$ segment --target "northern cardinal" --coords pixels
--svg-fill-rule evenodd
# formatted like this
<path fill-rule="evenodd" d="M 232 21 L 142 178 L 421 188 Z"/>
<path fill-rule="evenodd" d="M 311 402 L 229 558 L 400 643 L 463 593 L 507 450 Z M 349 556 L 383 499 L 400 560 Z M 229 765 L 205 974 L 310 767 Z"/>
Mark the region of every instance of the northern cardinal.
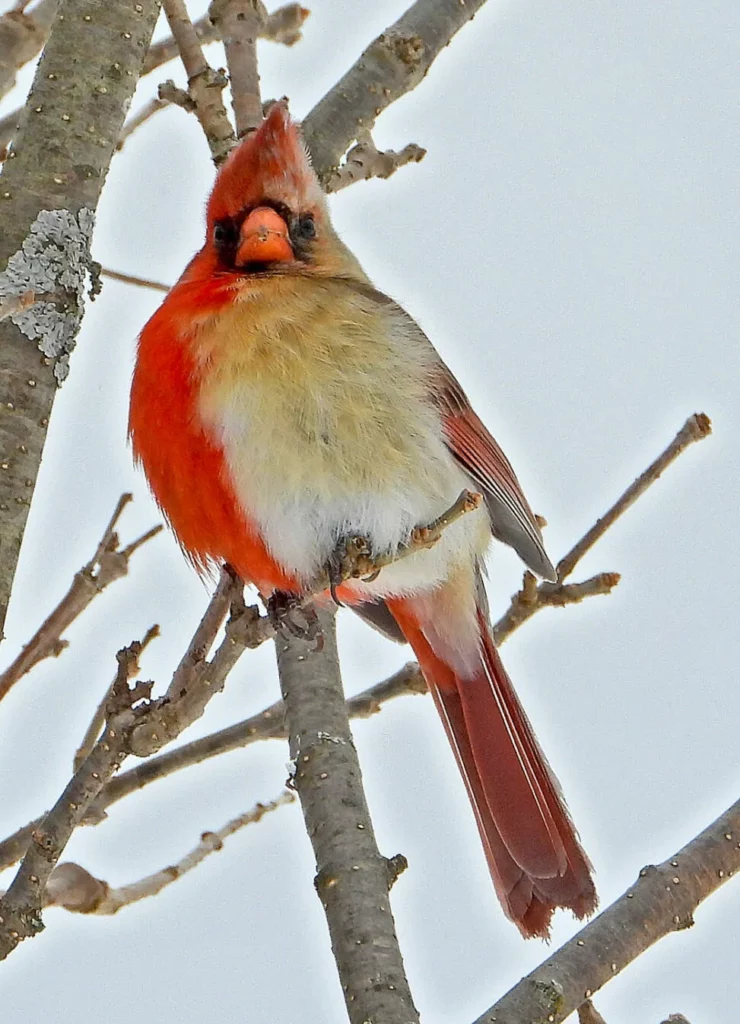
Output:
<path fill-rule="evenodd" d="M 525 936 L 547 936 L 555 907 L 569 908 L 580 918 L 594 911 L 597 901 L 591 873 L 558 787 L 491 639 L 480 567 L 492 536 L 512 546 L 531 570 L 548 581 L 556 579 L 536 521 L 509 462 L 420 328 L 400 306 L 376 289 L 332 227 L 323 192 L 285 105 L 276 103 L 258 130 L 242 141 L 219 171 L 208 205 L 206 241 L 141 333 L 131 395 L 130 431 L 135 457 L 143 466 L 151 488 L 189 560 L 200 569 L 227 562 L 266 598 L 277 593 L 302 594 L 350 535 L 364 538 L 376 554 L 396 550 L 417 526 L 427 524 L 449 508 L 464 488 L 483 493 L 484 505 L 448 526 L 437 545 L 386 566 L 374 580 L 350 580 L 338 587 L 338 596 L 388 636 L 409 642 L 416 653 L 467 786 L 496 891 L 507 915 Z"/>

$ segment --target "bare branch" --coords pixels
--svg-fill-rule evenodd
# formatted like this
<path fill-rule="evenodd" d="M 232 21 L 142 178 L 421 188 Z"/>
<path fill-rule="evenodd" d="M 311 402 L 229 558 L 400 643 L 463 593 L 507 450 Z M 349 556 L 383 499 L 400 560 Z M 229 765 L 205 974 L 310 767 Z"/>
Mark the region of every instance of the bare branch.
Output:
<path fill-rule="evenodd" d="M 303 123 L 303 134 L 312 156 L 313 164 L 323 185 L 337 172 L 342 157 L 363 129 L 370 130 L 378 116 L 393 102 L 419 84 L 440 52 L 446 47 L 459 29 L 468 22 L 483 5 L 484 0 L 417 0 L 398 21 L 373 41 L 352 67 L 315 107 Z"/>
<path fill-rule="evenodd" d="M 348 540 L 341 566 L 336 567 L 341 578 L 330 579 L 328 571 L 321 572 L 307 589 L 309 594 L 319 594 L 331 585 L 337 585 L 342 581 L 367 577 L 374 578 L 383 568 L 419 551 L 430 548 L 437 544 L 445 529 L 464 515 L 480 507 L 483 497 L 479 494 L 464 489 L 450 508 L 431 523 L 415 527 L 412 531 L 408 541 L 394 550 L 379 554 L 372 554 L 367 540 L 362 537 L 353 537 Z"/>
<path fill-rule="evenodd" d="M 90 754 L 101 732 L 105 725 L 107 710 L 117 682 L 118 676 L 116 675 L 104 695 L 93 715 L 90 723 L 87 728 L 82 741 L 75 754 L 73 761 L 73 772 L 76 773 Z M 160 629 L 158 625 L 154 625 L 147 632 L 141 642 L 137 654 L 137 659 L 152 640 L 160 635 Z M 138 672 L 138 661 L 131 665 L 130 673 L 134 674 Z"/>
<path fill-rule="evenodd" d="M 596 1009 L 590 999 L 578 1007 L 578 1018 L 579 1024 L 607 1024 L 603 1017 Z"/>
<path fill-rule="evenodd" d="M 45 813 L 19 829 L 0 843 L 0 870 L 10 867 L 22 858 L 25 853 L 34 832 L 44 821 Z"/>
<path fill-rule="evenodd" d="M 324 186 L 327 193 L 334 193 L 358 181 L 373 178 L 387 179 L 400 168 L 411 162 L 420 162 L 426 154 L 426 150 L 416 144 L 409 144 L 398 152 L 392 150 L 378 151 L 368 131 L 358 132 L 358 143 L 347 152 L 344 163 L 328 176 Z"/>
<path fill-rule="evenodd" d="M 675 855 L 660 865 L 643 868 L 635 885 L 597 917 L 476 1020 L 475 1024 L 518 1024 L 543 1019 L 559 1024 L 630 963 L 665 935 L 691 927 L 694 922 L 693 915 L 698 905 L 740 870 L 740 805 L 738 801 Z"/>
<path fill-rule="evenodd" d="M 284 705 L 279 701 L 261 712 L 243 721 L 147 761 L 111 780 L 90 810 L 88 821 L 101 820 L 106 808 L 129 794 L 179 770 L 262 739 L 285 738 Z M 604 573 L 577 584 L 538 584 L 529 572 L 525 574 L 522 590 L 513 597 L 509 608 L 491 630 L 498 646 L 537 611 L 546 606 L 561 607 L 589 596 L 608 593 L 619 580 L 617 573 Z M 349 717 L 367 717 L 379 711 L 385 701 L 404 694 L 426 692 L 426 685 L 417 664 L 409 663 L 398 672 L 347 701 Z M 272 634 L 272 625 L 253 608 L 247 610 L 250 616 L 241 620 L 242 638 L 248 646 L 256 646 Z M 0 869 L 14 863 L 24 852 L 30 832 L 39 819 L 0 842 Z M 240 653 L 239 639 L 233 630 L 228 642 L 232 657 Z M 206 641 L 193 639 L 189 654 L 182 661 L 195 664 L 195 650 Z M 614 523 L 613 508 L 597 522 Z M 584 544 L 581 539 L 566 556 L 561 564 Z M 215 637 L 217 626 L 210 628 L 208 635 Z M 652 466 L 665 457 L 665 452 Z M 698 422 L 706 418 L 697 416 Z"/>
<path fill-rule="evenodd" d="M 8 956 L 23 939 L 35 936 L 42 930 L 41 909 L 44 905 L 47 882 L 71 835 L 84 816 L 90 803 L 94 800 L 126 755 L 129 736 L 138 716 L 146 712 L 146 708 L 135 707 L 136 702 L 148 694 L 149 687 L 138 685 L 130 689 L 128 681 L 135 668 L 142 645 L 135 643 L 117 653 L 119 670 L 108 708 L 108 722 L 102 736 L 42 823 L 31 833 L 31 841 L 19 869 L 8 890 L 0 900 L 0 961 Z"/>
<path fill-rule="evenodd" d="M 566 554 L 557 565 L 558 582 L 537 584 L 531 573 L 525 573 L 522 589 L 512 598 L 511 606 L 494 629 L 494 637 L 499 644 L 503 635 L 509 635 L 543 606 L 562 606 L 594 593 L 608 593 L 619 581 L 619 573 L 605 573 L 574 587 L 563 582 L 573 571 L 579 562 L 604 534 L 662 474 L 675 459 L 693 443 L 711 435 L 711 420 L 703 413 L 691 415 L 666 448 Z"/>
<path fill-rule="evenodd" d="M 301 29 L 310 11 L 296 3 L 290 3 L 271 13 L 261 27 L 260 37 L 291 47 L 301 39 Z M 177 43 L 172 36 L 151 46 L 145 62 L 143 74 L 147 74 L 178 56 Z M 212 22 L 209 16 L 205 15 L 192 24 L 196 35 L 202 45 L 220 40 L 219 27 Z"/>
<path fill-rule="evenodd" d="M 291 47 L 302 39 L 302 28 L 311 11 L 297 3 L 289 3 L 269 14 L 261 27 L 260 36 L 265 39 Z"/>
<path fill-rule="evenodd" d="M 204 56 L 200 41 L 188 14 L 184 0 L 163 0 L 162 5 L 188 77 L 188 94 L 193 104 L 192 108 L 199 120 L 209 145 L 214 163 L 218 166 L 227 156 L 235 141 L 235 136 L 223 103 L 222 92 L 227 83 L 224 76 L 209 66 Z"/>
<path fill-rule="evenodd" d="M 126 142 L 133 133 L 160 111 L 170 106 L 170 101 L 158 95 L 148 100 L 136 114 L 129 117 L 124 124 L 116 146 L 117 151 L 122 150 Z M 110 272 L 108 276 L 121 278 L 125 275 L 116 275 Z M 141 279 L 135 279 L 129 283 L 139 283 Z"/>
<path fill-rule="evenodd" d="M 509 608 L 493 627 L 492 632 L 496 645 L 500 646 L 510 635 L 539 610 L 546 607 L 565 607 L 571 604 L 579 603 L 589 597 L 609 594 L 619 584 L 621 577 L 619 573 L 611 572 L 602 573 L 576 584 L 554 583 L 556 584 L 537 583 L 536 579 L 529 571 L 525 571 L 521 590 L 512 596 Z"/>
<path fill-rule="evenodd" d="M 352 739 L 340 677 L 333 607 L 315 608 L 324 642 L 315 643 L 280 634 L 276 641 L 279 673 L 289 730 L 290 753 L 295 765 L 294 785 L 298 793 L 317 864 L 315 885 L 326 915 L 348 1014 L 352 1024 L 374 1021 L 411 1023 L 419 1020 L 404 971 L 388 897 L 393 874 L 388 861 L 379 854 L 362 786 L 360 766 Z"/>
<path fill-rule="evenodd" d="M 267 14 L 262 0 L 212 0 L 209 9 L 209 16 L 219 31 L 224 43 L 232 95 L 232 100 L 238 139 L 243 137 L 258 127 L 262 120 L 262 110 L 256 49 L 256 42 L 267 19 Z"/>
<path fill-rule="evenodd" d="M 40 0 L 33 10 L 31 14 L 26 14 L 21 6 L 5 13 L 0 19 L 0 98 L 4 97 L 15 85 L 17 70 L 37 56 L 43 46 L 56 13 L 57 0 Z"/>
<path fill-rule="evenodd" d="M 155 895 L 198 866 L 210 855 L 221 850 L 226 839 L 248 825 L 259 822 L 265 815 L 296 800 L 292 792 L 285 790 L 276 798 L 266 803 L 258 803 L 250 811 L 238 816 L 216 831 L 204 831 L 197 846 L 178 862 L 133 883 L 114 889 L 106 882 L 93 876 L 85 869 L 74 863 L 60 864 L 53 872 L 47 884 L 47 906 L 62 906 L 72 912 L 101 915 L 113 915 L 122 908 Z"/>
<path fill-rule="evenodd" d="M 0 636 L 2 629 L 55 395 L 65 377 L 95 270 L 90 251 L 95 209 L 159 11 L 157 0 L 142 0 L 135 4 L 102 4 L 97 0 L 63 0 L 64 18 L 57 16 L 43 51 L 27 103 L 20 117 L 16 145 L 2 166 L 3 223 L 0 238 L 0 294 L 3 298 L 31 291 L 53 293 L 52 297 L 0 322 L 0 350 L 2 357 L 0 444 L 7 466 L 0 476 Z M 75 68 L 74 89 L 60 87 Z"/>
<path fill-rule="evenodd" d="M 709 436 L 712 430 L 710 417 L 703 413 L 691 415 L 662 454 L 657 457 L 612 506 L 559 562 L 557 567 L 558 579 L 561 581 L 570 575 L 577 564 L 617 519 L 636 502 L 639 497 L 660 477 L 665 470 L 688 446 Z"/>
<path fill-rule="evenodd" d="M 127 575 L 131 555 L 140 547 L 159 533 L 163 527 L 159 525 L 151 529 L 127 547 L 120 550 L 116 528 L 124 508 L 132 499 L 131 494 L 124 494 L 120 499 L 91 560 L 79 570 L 66 594 L 12 663 L 0 676 L 0 701 L 17 681 L 43 659 L 57 656 L 67 647 L 67 641 L 62 639 L 62 635 L 72 622 L 80 616 L 94 599 L 111 583 Z"/>
<path fill-rule="evenodd" d="M 181 746 L 167 753 L 149 759 L 112 779 L 91 809 L 91 817 L 99 821 L 108 807 L 133 792 L 176 772 L 232 750 L 239 749 L 261 740 L 287 738 L 284 703 L 281 699 L 261 712 L 241 722 Z M 411 662 L 385 680 L 348 699 L 347 711 L 350 718 L 368 718 L 380 711 L 383 703 L 403 694 L 422 694 L 427 692 L 426 684 L 416 662 Z M 0 846 L 0 870 L 14 861 L 6 859 L 17 851 L 19 844 L 11 837 Z"/>
<path fill-rule="evenodd" d="M 101 276 L 127 284 L 147 288 L 166 293 L 170 290 L 170 286 L 166 284 L 148 279 L 115 271 L 108 268 L 101 268 Z"/>
<path fill-rule="evenodd" d="M 297 3 L 289 3 L 270 14 L 262 26 L 260 37 L 290 47 L 302 39 L 302 26 L 311 12 Z M 179 56 L 175 38 L 171 36 L 149 48 L 142 73 L 147 74 Z M 133 116 L 125 125 L 117 146 L 120 150 L 130 135 L 146 121 L 168 105 L 156 98 L 149 101 L 139 114 Z M 23 108 L 18 108 L 0 120 L 0 160 L 4 159 L 6 149 L 11 140 Z M 219 40 L 219 33 L 206 14 L 192 25 L 201 45 Z M 57 0 L 44 0 L 49 8 L 56 5 Z M 42 5 L 40 3 L 34 11 L 34 16 Z"/>

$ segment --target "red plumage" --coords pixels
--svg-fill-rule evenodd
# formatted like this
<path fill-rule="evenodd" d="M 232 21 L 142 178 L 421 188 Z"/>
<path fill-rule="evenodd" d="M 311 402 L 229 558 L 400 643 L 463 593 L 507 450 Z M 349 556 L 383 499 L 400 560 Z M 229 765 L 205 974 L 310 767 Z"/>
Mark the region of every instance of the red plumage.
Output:
<path fill-rule="evenodd" d="M 347 536 L 362 535 L 378 553 L 399 547 L 413 529 L 447 510 L 464 486 L 482 492 L 486 505 L 445 530 L 439 544 L 384 568 L 376 581 L 351 581 L 340 587 L 340 596 L 392 636 L 401 631 L 418 657 L 467 785 L 494 884 L 505 910 L 525 936 L 547 935 L 553 909 L 567 906 L 580 918 L 592 912 L 597 900 L 590 871 L 558 787 L 491 640 L 479 568 L 491 535 L 513 546 L 536 574 L 555 578 L 536 521 L 509 462 L 472 409 L 462 389 L 413 320 L 370 282 L 333 230 L 321 190 L 285 106 L 276 103 L 261 128 L 241 144 L 221 170 L 208 205 L 206 242 L 141 334 L 131 396 L 130 431 L 135 454 L 184 551 L 199 569 L 226 561 L 267 597 L 276 589 L 300 593 Z"/>

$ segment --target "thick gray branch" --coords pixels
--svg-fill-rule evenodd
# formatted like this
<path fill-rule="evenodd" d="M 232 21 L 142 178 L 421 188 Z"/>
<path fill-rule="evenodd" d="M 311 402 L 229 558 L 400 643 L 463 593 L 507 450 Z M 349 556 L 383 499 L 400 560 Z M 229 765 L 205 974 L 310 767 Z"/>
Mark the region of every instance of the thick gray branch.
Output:
<path fill-rule="evenodd" d="M 477 1019 L 475 1024 L 529 1024 L 534 1021 L 562 1022 L 588 998 L 662 937 L 693 925 L 693 913 L 700 903 L 740 870 L 740 804 L 739 800 L 673 857 L 658 866 L 644 867 L 634 886 Z"/>
<path fill-rule="evenodd" d="M 317 862 L 316 888 L 325 911 L 350 1022 L 358 1024 L 371 1021 L 386 1024 L 412 1024 L 419 1021 L 405 974 L 389 900 L 389 889 L 395 877 L 391 863 L 379 854 L 362 785 L 360 768 L 350 729 L 340 676 L 333 608 L 318 608 L 321 633 L 318 641 L 276 638 L 278 665 L 289 733 L 290 754 L 295 764 L 294 781 Z"/>
<path fill-rule="evenodd" d="M 101 0 L 63 0 L 47 43 L 9 157 L 5 162 L 0 180 L 3 231 L 0 238 L 0 297 L 31 291 L 43 299 L 27 310 L 0 322 L 0 519 L 0 630 L 1 634 L 21 542 L 41 458 L 53 400 L 76 339 L 91 262 L 89 252 L 94 212 L 150 40 L 159 6 L 156 0 L 114 4 Z"/>
<path fill-rule="evenodd" d="M 419 84 L 440 52 L 483 5 L 483 0 L 417 0 L 398 21 L 374 40 L 352 67 L 315 107 L 303 123 L 303 132 L 317 173 L 324 184 L 334 175 L 344 154 L 363 129 L 371 129 L 377 117 L 393 102 Z"/>

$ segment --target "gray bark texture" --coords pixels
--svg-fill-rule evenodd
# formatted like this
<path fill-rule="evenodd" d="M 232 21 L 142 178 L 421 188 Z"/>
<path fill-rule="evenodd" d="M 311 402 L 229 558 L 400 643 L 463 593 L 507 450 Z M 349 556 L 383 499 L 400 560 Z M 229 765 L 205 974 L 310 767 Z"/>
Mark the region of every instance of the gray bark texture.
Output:
<path fill-rule="evenodd" d="M 361 131 L 371 129 L 377 117 L 392 103 L 419 84 L 440 52 L 483 5 L 485 0 L 418 0 L 399 19 L 372 42 L 353 66 L 313 109 L 303 123 L 303 134 L 317 174 L 325 186 L 335 173 L 342 157 Z"/>
<path fill-rule="evenodd" d="M 333 608 L 316 607 L 321 630 L 318 641 L 276 636 L 277 657 L 289 734 L 290 755 L 295 765 L 294 784 L 300 798 L 306 826 L 316 859 L 315 887 L 325 910 L 349 1019 L 354 1024 L 418 1024 L 419 1018 L 407 983 L 388 895 L 398 870 L 379 852 L 362 786 L 360 765 L 352 737 L 340 676 Z"/>
<path fill-rule="evenodd" d="M 0 204 L 3 228 L 0 237 L 0 301 L 29 293 L 37 300 L 30 307 L 0 320 L 0 633 L 1 637 L 24 529 L 38 472 L 54 397 L 64 377 L 82 317 L 85 294 L 96 271 L 89 252 L 94 214 L 125 116 L 143 65 L 159 9 L 157 0 L 114 4 L 103 0 L 62 0 L 0 179 Z"/>

